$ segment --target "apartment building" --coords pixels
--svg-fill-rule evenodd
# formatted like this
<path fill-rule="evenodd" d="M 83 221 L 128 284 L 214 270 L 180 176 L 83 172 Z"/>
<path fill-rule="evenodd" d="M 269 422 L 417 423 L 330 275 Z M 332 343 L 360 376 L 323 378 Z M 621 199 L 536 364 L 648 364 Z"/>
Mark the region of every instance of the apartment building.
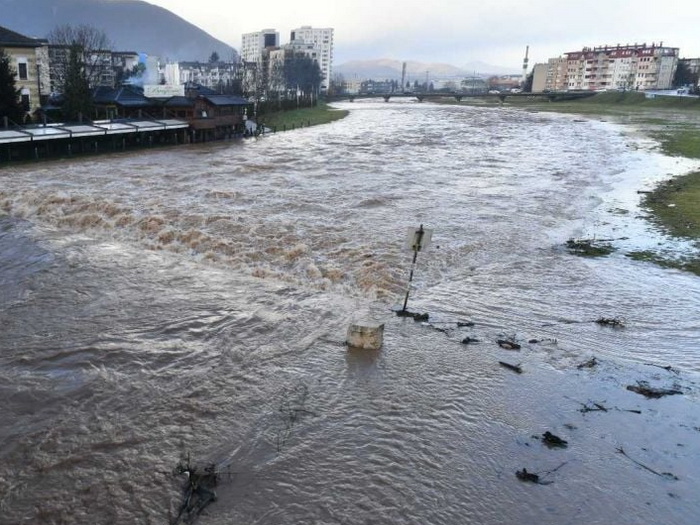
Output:
<path fill-rule="evenodd" d="M 30 38 L 0 26 L 0 47 L 10 58 L 10 62 L 15 72 L 15 84 L 20 93 L 20 99 L 28 116 L 37 110 L 49 96 L 49 68 L 48 45 L 46 40 Z"/>
<path fill-rule="evenodd" d="M 230 90 L 236 80 L 237 66 L 235 63 L 217 61 L 219 62 L 179 62 L 178 83 L 183 84 L 196 84 L 221 92 Z"/>
<path fill-rule="evenodd" d="M 273 29 L 265 29 L 255 32 L 243 34 L 240 52 L 240 57 L 243 62 L 258 62 L 261 60 L 262 50 L 270 48 L 277 48 L 280 44 L 279 33 Z"/>
<path fill-rule="evenodd" d="M 333 47 L 334 31 L 332 28 L 314 28 L 310 26 L 302 26 L 302 27 L 292 30 L 290 34 L 290 43 L 300 43 L 313 44 L 318 50 L 318 61 L 323 77 L 321 85 L 321 91 L 327 91 L 332 75 Z"/>
<path fill-rule="evenodd" d="M 606 46 L 590 48 L 564 54 L 566 73 L 565 88 L 571 90 L 633 89 L 635 90 L 670 89 L 678 60 L 679 48 L 666 47 L 661 43 Z"/>

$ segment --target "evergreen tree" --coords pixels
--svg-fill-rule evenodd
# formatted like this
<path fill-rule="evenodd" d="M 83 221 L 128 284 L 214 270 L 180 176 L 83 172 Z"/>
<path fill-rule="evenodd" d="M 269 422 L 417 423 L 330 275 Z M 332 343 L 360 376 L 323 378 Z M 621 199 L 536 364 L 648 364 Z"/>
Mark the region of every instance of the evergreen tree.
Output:
<path fill-rule="evenodd" d="M 285 84 L 288 90 L 298 91 L 303 98 L 313 100 L 318 94 L 323 76 L 317 62 L 303 53 L 295 53 L 289 58 L 285 60 L 284 69 Z"/>
<path fill-rule="evenodd" d="M 19 98 L 19 91 L 16 87 L 15 78 L 15 72 L 11 65 L 11 60 L 8 54 L 4 50 L 0 49 L 0 120 L 5 116 L 11 121 L 18 124 L 23 124 L 25 113 Z"/>
<path fill-rule="evenodd" d="M 698 74 L 692 72 L 686 60 L 680 59 L 677 64 L 672 83 L 674 87 L 696 86 L 698 82 Z"/>
<path fill-rule="evenodd" d="M 82 54 L 82 50 L 79 46 L 75 45 L 70 47 L 69 57 L 64 80 L 64 100 L 62 108 L 63 118 L 69 121 L 79 120 L 82 118 L 90 119 L 93 107 L 91 94 L 88 80 L 85 76 L 83 70 L 83 64 L 81 58 Z"/>

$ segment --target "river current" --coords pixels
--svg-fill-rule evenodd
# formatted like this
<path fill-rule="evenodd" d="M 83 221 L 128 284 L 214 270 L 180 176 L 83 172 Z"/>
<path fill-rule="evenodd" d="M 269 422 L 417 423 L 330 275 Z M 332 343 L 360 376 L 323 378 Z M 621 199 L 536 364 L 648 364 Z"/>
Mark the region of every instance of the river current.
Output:
<path fill-rule="evenodd" d="M 180 509 L 186 477 L 176 472 L 177 464 L 214 465 L 219 474 L 217 497 L 196 520 L 202 524 L 611 524 L 695 524 L 700 511 L 699 277 L 625 257 L 627 252 L 680 244 L 666 238 L 645 219 L 637 191 L 698 167 L 697 163 L 661 155 L 655 143 L 634 130 L 599 120 L 497 107 L 468 107 L 392 101 L 343 103 L 351 115 L 335 123 L 252 139 L 2 167 L 0 180 L 0 524 L 174 524 Z M 393 314 L 404 298 L 412 257 L 404 246 L 408 228 L 432 228 L 432 243 L 418 255 L 408 309 L 431 315 L 427 324 Z M 379 352 L 348 350 L 344 343 L 349 324 L 367 319 L 385 324 L 384 346 Z M 616 252 L 594 260 L 570 254 L 564 246 L 569 238 L 611 238 Z M 626 388 L 639 383 L 680 393 L 651 400 Z M 547 448 L 540 437 L 546 430 L 568 441 L 568 447 Z M 540 475 L 538 485 L 515 477 L 522 468 Z M 505 350 L 496 340 L 518 341 L 521 350 Z M 599 318 L 623 320 L 622 328 L 597 324 Z M 499 365 L 499 361 L 521 365 L 522 375 Z M 596 366 L 581 367 L 595 356 Z"/>

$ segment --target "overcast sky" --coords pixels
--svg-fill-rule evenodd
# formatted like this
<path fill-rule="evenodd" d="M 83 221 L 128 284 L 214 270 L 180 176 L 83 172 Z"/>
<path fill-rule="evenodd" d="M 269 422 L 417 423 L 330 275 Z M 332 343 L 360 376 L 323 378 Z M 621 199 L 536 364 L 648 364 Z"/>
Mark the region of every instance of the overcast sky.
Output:
<path fill-rule="evenodd" d="M 290 30 L 303 25 L 334 28 L 334 61 L 336 65 L 352 60 L 376 59 L 383 58 L 464 65 L 479 60 L 494 65 L 521 69 L 526 46 L 530 45 L 530 65 L 587 46 L 661 42 L 667 46 L 680 48 L 681 57 L 700 57 L 700 2 L 687 0 L 519 0 L 268 0 L 248 1 L 214 0 L 146 0 L 171 11 L 239 50 L 242 34 L 269 28 L 279 31 L 282 44 L 288 42 Z"/>

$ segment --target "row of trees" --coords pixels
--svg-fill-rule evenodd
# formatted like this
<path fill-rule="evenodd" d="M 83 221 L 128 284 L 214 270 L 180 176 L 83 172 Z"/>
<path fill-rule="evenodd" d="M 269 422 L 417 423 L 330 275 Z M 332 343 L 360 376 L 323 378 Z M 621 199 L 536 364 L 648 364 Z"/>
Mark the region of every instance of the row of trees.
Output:
<path fill-rule="evenodd" d="M 276 60 L 271 64 L 267 61 L 245 64 L 239 70 L 241 81 L 242 96 L 254 99 L 259 108 L 259 112 L 281 110 L 314 105 L 318 99 L 321 84 L 323 77 L 318 63 L 302 52 L 285 52 L 284 60 Z"/>

